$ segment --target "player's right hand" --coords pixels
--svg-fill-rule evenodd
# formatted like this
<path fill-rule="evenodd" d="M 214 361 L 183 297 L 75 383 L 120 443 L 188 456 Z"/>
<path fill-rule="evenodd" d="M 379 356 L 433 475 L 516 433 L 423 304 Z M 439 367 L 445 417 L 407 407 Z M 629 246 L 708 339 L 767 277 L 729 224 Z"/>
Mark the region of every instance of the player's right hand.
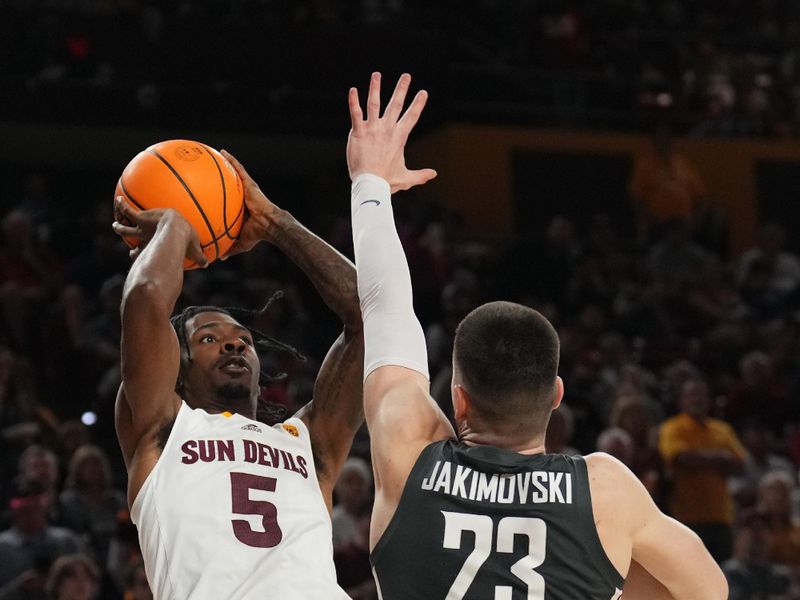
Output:
<path fill-rule="evenodd" d="M 193 261 L 202 268 L 208 265 L 208 260 L 203 251 L 197 235 L 194 229 L 179 212 L 172 209 L 152 209 L 140 211 L 135 210 L 123 197 L 119 196 L 115 199 L 114 208 L 115 220 L 111 227 L 118 236 L 136 241 L 136 247 L 132 248 L 129 253 L 132 261 L 138 257 L 157 233 L 161 222 L 177 227 L 187 235 L 187 246 L 186 257 Z"/>
<path fill-rule="evenodd" d="M 351 118 L 351 129 L 347 145 L 346 155 L 351 181 L 364 172 L 379 176 L 389 182 L 392 193 L 423 184 L 436 176 L 436 171 L 429 169 L 410 170 L 406 167 L 404 149 L 408 136 L 418 121 L 427 100 L 427 93 L 423 90 L 418 92 L 403 114 L 403 107 L 411 79 L 410 75 L 402 74 L 382 117 L 380 113 L 380 73 L 372 73 L 368 95 L 366 120 L 361 108 L 356 88 L 351 88 L 349 94 L 349 106 Z"/>

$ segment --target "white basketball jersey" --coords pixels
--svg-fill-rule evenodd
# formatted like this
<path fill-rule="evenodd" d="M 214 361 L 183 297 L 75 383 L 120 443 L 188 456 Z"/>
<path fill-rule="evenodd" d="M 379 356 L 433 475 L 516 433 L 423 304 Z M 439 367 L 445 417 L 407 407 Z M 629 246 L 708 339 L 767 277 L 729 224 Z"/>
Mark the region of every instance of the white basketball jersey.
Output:
<path fill-rule="evenodd" d="M 279 600 L 344 599 L 349 598 L 337 584 L 332 555 L 331 523 L 316 477 L 308 431 L 304 423 L 295 417 L 272 427 L 236 414 L 211 414 L 182 404 L 160 459 L 138 493 L 130 513 L 138 529 L 146 573 L 156 600 Z"/>

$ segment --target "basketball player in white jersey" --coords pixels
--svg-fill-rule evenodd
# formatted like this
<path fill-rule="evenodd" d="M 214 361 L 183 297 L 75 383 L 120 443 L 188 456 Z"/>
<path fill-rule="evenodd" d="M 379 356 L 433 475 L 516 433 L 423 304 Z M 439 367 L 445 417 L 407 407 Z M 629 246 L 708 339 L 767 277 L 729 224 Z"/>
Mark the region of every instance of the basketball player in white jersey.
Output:
<path fill-rule="evenodd" d="M 383 600 L 447 600 L 524 597 L 539 600 L 621 598 L 625 576 L 634 577 L 624 599 L 722 600 L 727 597 L 727 582 L 695 533 L 660 512 L 638 479 L 618 460 L 600 452 L 583 458 L 544 453 L 544 435 L 551 411 L 559 405 L 565 388 L 558 375 L 558 335 L 544 317 L 532 309 L 507 302 L 494 302 L 478 308 L 462 321 L 455 336 L 452 384 L 455 430 L 430 396 L 425 339 L 414 312 L 408 265 L 394 223 L 390 193 L 430 180 L 436 173 L 429 169 L 408 171 L 404 158 L 404 145 L 426 102 L 426 92 L 419 92 L 403 114 L 410 76 L 402 75 L 382 116 L 380 110 L 380 73 L 372 75 L 365 120 L 355 88 L 349 94 L 352 128 L 346 152 L 353 185 L 351 206 L 356 263 L 365 342 L 364 394 L 365 414 L 370 433 L 376 491 L 370 542 L 373 570 Z"/>
<path fill-rule="evenodd" d="M 313 401 L 297 414 L 274 426 L 256 420 L 260 374 L 256 344 L 284 347 L 280 343 L 242 324 L 234 311 L 208 307 L 190 307 L 171 322 L 170 317 L 183 285 L 183 260 L 186 255 L 205 265 L 195 231 L 173 210 L 135 211 L 121 199 L 117 199 L 115 232 L 141 239 L 124 287 L 122 306 L 122 383 L 116 403 L 116 428 L 129 476 L 128 495 L 132 518 L 138 528 L 148 578 L 156 600 L 294 599 L 299 600 L 348 598 L 337 584 L 332 557 L 331 520 L 332 490 L 356 432 L 363 420 L 362 393 L 363 340 L 353 264 L 268 200 L 234 157 L 227 155 L 242 178 L 249 217 L 232 252 L 246 251 L 263 239 L 276 245 L 305 272 L 329 307 L 341 318 L 345 329 L 327 354 L 315 382 Z"/>

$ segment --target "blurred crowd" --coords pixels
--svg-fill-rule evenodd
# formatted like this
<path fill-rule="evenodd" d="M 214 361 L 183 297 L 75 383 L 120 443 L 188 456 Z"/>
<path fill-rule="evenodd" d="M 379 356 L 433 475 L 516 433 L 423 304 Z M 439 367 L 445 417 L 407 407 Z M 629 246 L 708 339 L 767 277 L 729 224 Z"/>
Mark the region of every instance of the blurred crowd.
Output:
<path fill-rule="evenodd" d="M 155 0 L 6 0 L 0 4 L 0 52 L 4 65 L 0 104 L 8 118 L 103 124 L 183 125 L 268 131 L 303 130 L 322 134 L 342 124 L 341 93 L 373 70 L 412 72 L 435 98 L 427 117 L 431 124 L 454 119 L 635 129 L 647 128 L 654 118 L 670 115 L 683 132 L 699 136 L 786 137 L 800 134 L 800 5 L 790 0 L 482 0 L 475 2 L 423 2 L 419 0 L 253 0 L 164 2 Z"/>
<path fill-rule="evenodd" d="M 398 227 L 414 279 L 415 307 L 426 331 L 433 395 L 449 415 L 452 338 L 459 320 L 484 300 L 509 299 L 537 308 L 555 324 L 561 339 L 561 375 L 565 382 L 565 401 L 552 417 L 547 440 L 547 451 L 571 453 L 609 452 L 629 466 L 663 509 L 698 532 L 728 574 L 733 598 L 798 598 L 800 566 L 800 427 L 800 260 L 782 223 L 763 223 L 756 244 L 742 252 L 729 252 L 724 219 L 709 219 L 702 180 L 690 163 L 657 136 L 651 153 L 636 160 L 628 189 L 636 226 L 627 226 L 612 215 L 557 215 L 537 231 L 493 244 L 466 236 L 460 216 L 438 205 L 410 200 L 396 203 Z M 56 200 L 53 182 L 40 173 L 28 173 L 12 209 L 3 214 L 0 250 L 0 599 L 149 599 L 136 537 L 127 509 L 125 472 L 113 431 L 113 405 L 119 381 L 119 303 L 128 262 L 127 249 L 111 231 L 111 199 L 73 204 Z M 264 389 L 264 398 L 297 409 L 311 399 L 316 369 L 340 327 L 298 269 L 264 243 L 249 253 L 187 275 L 179 308 L 191 303 L 258 308 L 278 288 L 286 295 L 261 317 L 260 328 L 297 347 L 310 359 L 301 363 L 285 355 L 262 355 L 267 370 L 288 372 L 288 379 Z M 341 584 L 357 599 L 376 597 L 367 558 L 371 488 L 368 435 L 360 432 L 338 485 L 333 520 L 337 568 Z M 345 254 L 352 255 L 347 203 L 343 196 L 340 211 L 324 212 L 308 205 L 301 219 Z"/>

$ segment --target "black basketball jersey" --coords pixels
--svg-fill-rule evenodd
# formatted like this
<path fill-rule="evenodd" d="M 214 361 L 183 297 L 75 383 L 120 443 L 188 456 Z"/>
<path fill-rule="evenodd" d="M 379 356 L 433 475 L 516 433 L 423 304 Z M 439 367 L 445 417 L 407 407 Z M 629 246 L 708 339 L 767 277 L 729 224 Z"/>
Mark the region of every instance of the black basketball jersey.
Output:
<path fill-rule="evenodd" d="M 524 455 L 489 446 L 471 447 L 451 439 L 428 445 L 420 455 L 406 483 L 396 513 L 372 553 L 371 560 L 382 600 L 617 600 L 620 596 L 624 580 L 609 560 L 599 540 L 593 516 L 586 463 L 583 458 L 556 454 Z"/>

